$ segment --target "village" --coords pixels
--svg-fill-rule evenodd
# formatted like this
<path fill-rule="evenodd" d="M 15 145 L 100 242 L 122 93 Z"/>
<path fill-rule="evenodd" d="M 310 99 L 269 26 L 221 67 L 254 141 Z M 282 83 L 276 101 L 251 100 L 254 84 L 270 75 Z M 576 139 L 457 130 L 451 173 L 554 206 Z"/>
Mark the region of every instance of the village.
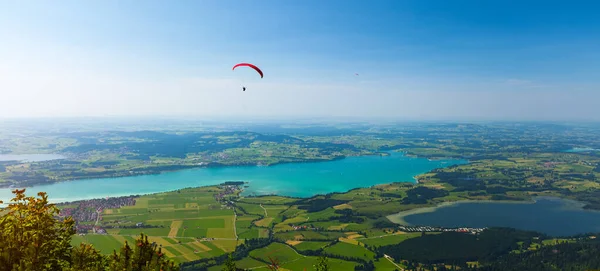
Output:
<path fill-rule="evenodd" d="M 101 215 L 104 209 L 108 209 L 119 208 L 125 206 L 133 206 L 135 203 L 135 199 L 138 196 L 127 196 L 123 197 L 112 197 L 114 198 L 107 197 L 103 199 L 97 199 L 85 200 L 68 203 L 56 204 L 60 209 L 59 217 L 63 218 L 71 216 L 75 220 L 77 233 L 86 233 L 90 231 L 98 233 L 104 233 L 105 230 L 97 226 L 98 222 L 102 219 Z M 84 222 L 95 222 L 93 223 L 86 223 Z"/>
<path fill-rule="evenodd" d="M 222 189 L 223 190 L 214 195 L 215 200 L 219 202 L 225 200 L 225 196 L 230 195 L 237 194 L 235 193 L 241 192 L 240 186 L 244 184 L 244 182 L 225 182 L 218 187 Z M 231 203 L 230 200 L 228 203 L 232 204 Z"/>
<path fill-rule="evenodd" d="M 312 230 L 316 231 L 321 229 L 314 227 L 310 227 L 306 225 L 290 225 L 295 231 L 306 230 Z"/>
<path fill-rule="evenodd" d="M 488 228 L 478 228 L 468 227 L 450 228 L 439 227 L 425 226 L 400 226 L 398 227 L 401 231 L 406 232 L 457 232 L 466 233 L 477 234 Z"/>

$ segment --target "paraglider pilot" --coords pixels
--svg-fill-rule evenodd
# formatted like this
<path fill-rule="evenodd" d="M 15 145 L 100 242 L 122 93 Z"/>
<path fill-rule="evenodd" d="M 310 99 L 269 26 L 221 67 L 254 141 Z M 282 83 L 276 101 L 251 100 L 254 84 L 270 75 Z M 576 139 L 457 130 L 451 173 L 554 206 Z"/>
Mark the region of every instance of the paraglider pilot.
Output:
<path fill-rule="evenodd" d="M 259 73 L 260 77 L 263 78 L 263 73 L 259 68 L 252 64 L 248 63 L 240 63 L 233 66 L 232 70 L 234 70 L 238 67 L 242 66 L 246 66 L 251 68 L 255 70 Z M 244 85 L 242 88 L 243 92 L 244 90 L 245 92 L 246 88 Z"/>

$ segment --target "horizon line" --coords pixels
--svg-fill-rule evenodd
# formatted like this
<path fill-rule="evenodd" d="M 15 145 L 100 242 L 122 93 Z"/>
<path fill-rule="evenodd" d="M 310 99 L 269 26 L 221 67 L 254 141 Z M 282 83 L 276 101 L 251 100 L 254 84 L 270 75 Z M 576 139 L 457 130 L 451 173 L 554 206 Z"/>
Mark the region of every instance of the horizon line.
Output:
<path fill-rule="evenodd" d="M 529 123 L 533 122 L 540 123 L 600 123 L 600 120 L 588 119 L 522 119 L 500 118 L 479 118 L 465 117 L 443 118 L 408 118 L 385 116 L 322 116 L 316 115 L 281 116 L 277 117 L 260 115 L 254 116 L 213 115 L 105 115 L 101 116 L 97 115 L 91 115 L 87 116 L 20 116 L 12 117 L 0 116 L 0 123 L 6 121 L 10 122 L 23 121 L 49 121 L 56 120 L 60 121 L 77 120 L 126 120 L 130 121 L 139 120 L 160 120 L 183 121 L 204 121 L 208 122 L 223 121 L 229 122 L 234 121 L 246 122 L 251 121 L 263 121 L 276 122 L 297 121 L 301 120 L 306 121 L 313 121 L 317 122 L 330 121 L 345 123 L 368 122 L 372 121 L 377 122 L 424 122 L 428 123 L 433 122 L 441 122 L 462 123 L 466 122 L 483 123 L 505 122 L 514 123 Z"/>

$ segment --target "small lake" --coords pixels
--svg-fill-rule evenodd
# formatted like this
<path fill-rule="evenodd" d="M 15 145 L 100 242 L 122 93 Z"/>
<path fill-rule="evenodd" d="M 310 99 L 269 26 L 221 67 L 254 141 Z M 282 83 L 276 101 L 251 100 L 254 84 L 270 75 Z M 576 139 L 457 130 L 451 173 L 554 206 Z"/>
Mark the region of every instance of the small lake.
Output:
<path fill-rule="evenodd" d="M 593 232 L 600 232 L 600 212 L 582 209 L 583 203 L 564 199 L 548 197 L 539 197 L 533 202 L 520 203 L 516 202 L 463 202 L 418 210 L 403 212 L 388 217 L 392 222 L 410 225 L 423 225 L 449 227 L 489 227 L 493 226 L 510 227 L 519 229 L 536 231 L 555 236 L 562 236 Z"/>
<path fill-rule="evenodd" d="M 11 161 L 32 162 L 36 162 L 47 161 L 52 160 L 65 159 L 66 157 L 56 154 L 0 154 L 0 161 Z"/>
<path fill-rule="evenodd" d="M 575 148 L 563 151 L 566 152 L 577 153 L 581 152 L 585 152 L 600 151 L 600 149 L 597 149 L 586 147 L 582 148 Z"/>
<path fill-rule="evenodd" d="M 79 180 L 63 182 L 27 188 L 27 194 L 32 195 L 40 191 L 47 192 L 51 201 L 56 202 L 61 202 L 85 199 L 155 193 L 176 190 L 181 188 L 214 185 L 228 181 L 247 181 L 249 187 L 245 189 L 244 195 L 256 195 L 273 194 L 296 197 L 308 197 L 318 194 L 324 194 L 334 192 L 343 192 L 359 187 L 367 187 L 378 184 L 397 182 L 414 182 L 414 176 L 437 168 L 466 163 L 466 160 L 440 160 L 430 161 L 426 159 L 408 157 L 398 152 L 394 152 L 387 156 L 371 156 L 349 157 L 344 159 L 326 162 L 281 164 L 267 167 L 248 166 L 242 167 L 204 168 L 185 170 L 154 175 L 147 175 L 128 177 Z M 7 201 L 12 198 L 11 189 L 0 189 L 0 200 Z"/>

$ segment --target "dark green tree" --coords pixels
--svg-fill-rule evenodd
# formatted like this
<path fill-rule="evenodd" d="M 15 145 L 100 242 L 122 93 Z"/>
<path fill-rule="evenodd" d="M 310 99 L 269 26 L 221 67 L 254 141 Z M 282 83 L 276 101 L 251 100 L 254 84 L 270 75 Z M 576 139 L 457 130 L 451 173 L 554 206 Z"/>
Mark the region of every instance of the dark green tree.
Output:
<path fill-rule="evenodd" d="M 96 250 L 91 245 L 82 243 L 77 247 L 73 248 L 71 255 L 71 268 L 66 270 L 73 271 L 104 271 L 106 267 L 107 263 L 107 259 Z"/>
<path fill-rule="evenodd" d="M 109 267 L 110 271 L 119 271 L 123 270 L 132 271 L 172 271 L 179 270 L 179 266 L 173 262 L 165 258 L 164 253 L 162 253 L 162 249 L 155 243 L 150 243 L 147 236 L 142 233 L 136 241 L 135 247 L 133 250 L 126 241 L 125 244 L 121 249 L 118 255 L 115 250 L 111 257 Z"/>
<path fill-rule="evenodd" d="M 329 266 L 327 257 L 323 256 L 319 256 L 317 260 L 317 263 L 315 267 L 316 267 L 316 271 L 329 271 Z"/>
<path fill-rule="evenodd" d="M 223 266 L 222 271 L 237 271 L 237 268 L 234 260 L 232 254 L 229 254 L 228 258 L 227 259 L 224 263 Z"/>

